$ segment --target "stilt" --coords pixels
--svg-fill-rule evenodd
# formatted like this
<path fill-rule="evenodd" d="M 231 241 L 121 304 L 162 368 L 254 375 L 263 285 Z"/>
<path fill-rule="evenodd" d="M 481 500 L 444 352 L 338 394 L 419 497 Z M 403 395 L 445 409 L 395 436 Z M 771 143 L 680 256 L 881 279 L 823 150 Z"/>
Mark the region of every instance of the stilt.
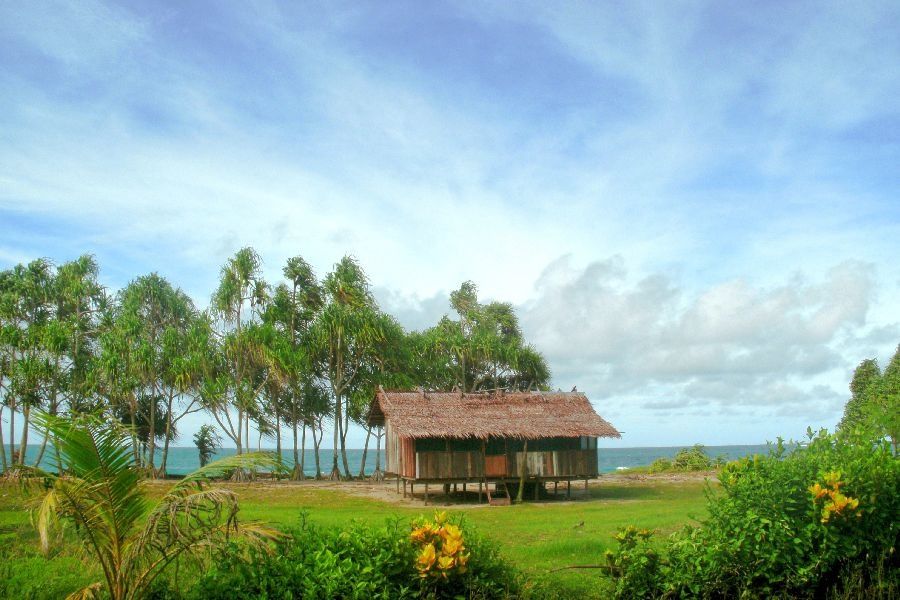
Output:
<path fill-rule="evenodd" d="M 586 494 L 588 491 L 588 486 L 589 480 L 587 479 L 585 479 L 585 483 L 584 485 Z"/>
<path fill-rule="evenodd" d="M 479 481 L 478 486 L 478 503 L 480 504 L 482 501 L 482 482 Z"/>
<path fill-rule="evenodd" d="M 462 485 L 462 489 L 464 496 L 466 492 L 467 485 L 468 484 L 464 483 Z"/>
<path fill-rule="evenodd" d="M 567 480 L 567 496 L 566 494 L 567 499 L 570 499 L 571 497 L 571 480 Z"/>
<path fill-rule="evenodd" d="M 396 481 L 396 489 L 397 493 L 400 493 L 400 478 L 401 477 L 397 476 Z"/>
<path fill-rule="evenodd" d="M 556 496 L 558 489 L 558 481 L 554 481 L 554 496 Z"/>
<path fill-rule="evenodd" d="M 424 499 L 426 507 L 428 505 L 429 495 L 429 485 L 426 481 L 425 486 L 425 492 Z"/>
<path fill-rule="evenodd" d="M 406 479 L 403 479 L 403 498 L 405 499 L 407 495 L 407 483 Z"/>
<path fill-rule="evenodd" d="M 539 489 L 540 483 L 539 481 L 535 481 L 534 486 L 534 499 L 536 502 L 539 498 Z"/>
<path fill-rule="evenodd" d="M 453 485 L 453 493 L 455 494 L 457 491 L 457 485 L 455 482 Z"/>

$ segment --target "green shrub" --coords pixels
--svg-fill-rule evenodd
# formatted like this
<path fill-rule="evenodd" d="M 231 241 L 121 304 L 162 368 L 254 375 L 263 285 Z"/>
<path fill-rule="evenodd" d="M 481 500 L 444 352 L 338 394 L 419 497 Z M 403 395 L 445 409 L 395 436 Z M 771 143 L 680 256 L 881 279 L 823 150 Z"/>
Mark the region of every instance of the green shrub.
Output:
<path fill-rule="evenodd" d="M 720 473 L 720 490 L 708 490 L 708 516 L 699 527 L 686 527 L 656 547 L 648 535 L 620 534 L 619 549 L 607 555 L 607 571 L 617 579 L 618 597 L 698 596 L 703 597 L 774 596 L 819 597 L 841 586 L 849 566 L 882 564 L 897 565 L 898 519 L 900 512 L 900 464 L 885 441 L 856 445 L 823 432 L 810 437 L 809 446 L 788 452 L 780 441 L 767 456 L 754 456 L 727 464 Z"/>
<path fill-rule="evenodd" d="M 353 524 L 344 529 L 318 527 L 303 520 L 300 527 L 290 531 L 269 552 L 232 545 L 213 562 L 214 566 L 202 576 L 187 596 L 191 598 L 215 600 L 222 599 L 364 598 L 368 599 L 437 598 L 513 598 L 517 591 L 517 574 L 500 559 L 496 548 L 465 528 L 465 546 L 469 556 L 464 573 L 446 579 L 421 576 L 417 568 L 417 550 L 410 538 L 411 528 L 395 519 L 380 527 Z"/>
<path fill-rule="evenodd" d="M 672 470 L 672 462 L 668 458 L 660 457 L 653 461 L 649 467 L 649 472 L 654 473 L 667 472 Z"/>

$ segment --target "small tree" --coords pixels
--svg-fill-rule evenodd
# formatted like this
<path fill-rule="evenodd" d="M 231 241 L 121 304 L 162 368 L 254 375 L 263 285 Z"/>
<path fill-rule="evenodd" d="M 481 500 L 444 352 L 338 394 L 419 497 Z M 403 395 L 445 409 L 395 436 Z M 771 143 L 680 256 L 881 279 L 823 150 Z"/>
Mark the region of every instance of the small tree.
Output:
<path fill-rule="evenodd" d="M 63 478 L 37 469 L 27 469 L 31 477 L 49 486 L 33 517 L 45 553 L 53 539 L 58 537 L 65 522 L 73 524 L 87 551 L 102 569 L 104 581 L 95 583 L 72 595 L 79 598 L 95 597 L 101 589 L 113 600 L 135 600 L 146 597 L 153 581 L 170 564 L 182 556 L 204 554 L 234 535 L 245 534 L 252 540 L 261 541 L 276 534 L 257 526 L 237 526 L 238 505 L 236 494 L 224 489 L 203 487 L 210 477 L 232 469 L 276 464 L 272 457 L 259 452 L 229 457 L 214 462 L 186 476 L 154 504 L 141 483 L 142 476 L 131 451 L 129 432 L 113 421 L 88 417 L 76 420 L 63 419 L 40 413 L 35 421 L 57 439 L 66 474 Z"/>
<path fill-rule="evenodd" d="M 198 450 L 200 466 L 205 467 L 211 458 L 221 446 L 222 441 L 216 430 L 212 425 L 204 424 L 195 434 L 193 438 L 195 444 Z"/>

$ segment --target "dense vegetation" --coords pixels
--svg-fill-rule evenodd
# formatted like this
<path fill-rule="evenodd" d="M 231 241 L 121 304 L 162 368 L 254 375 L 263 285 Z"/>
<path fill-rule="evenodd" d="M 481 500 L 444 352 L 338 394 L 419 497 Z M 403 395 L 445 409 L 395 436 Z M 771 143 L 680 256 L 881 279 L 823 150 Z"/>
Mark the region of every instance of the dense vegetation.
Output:
<path fill-rule="evenodd" d="M 900 495 L 900 464 L 887 440 L 880 439 L 866 443 L 820 432 L 810 436 L 809 445 L 788 451 L 781 442 L 766 456 L 755 456 L 727 464 L 719 474 L 719 489 L 708 494 L 707 517 L 697 526 L 687 526 L 658 545 L 649 529 L 624 528 L 617 537 L 619 548 L 606 553 L 605 570 L 616 579 L 618 598 L 719 597 L 821 597 L 843 593 L 850 597 L 895 597 L 900 592 L 897 547 L 900 536 Z"/>
<path fill-rule="evenodd" d="M 260 256 L 246 247 L 225 262 L 208 308 L 200 311 L 183 291 L 155 273 L 136 278 L 113 295 L 99 283 L 99 266 L 89 255 L 56 267 L 44 258 L 0 272 L 0 422 L 9 418 L 8 446 L 0 426 L 0 470 L 25 466 L 25 450 L 33 433 L 41 446 L 36 465 L 48 450 L 56 457 L 55 439 L 31 419 L 35 410 L 54 415 L 102 415 L 130 426 L 134 459 L 150 477 L 165 476 L 169 445 L 177 437 L 179 423 L 188 414 L 203 411 L 239 455 L 260 444 L 262 436 L 274 440 L 280 455 L 285 430 L 290 434 L 295 466 L 302 464 L 309 433 L 319 475 L 324 472 L 318 456 L 326 427 L 333 430 L 331 477 L 350 477 L 345 440 L 352 422 L 361 426 L 377 385 L 398 389 L 531 389 L 546 386 L 550 375 L 544 358 L 525 342 L 514 311 L 509 303 L 479 303 L 475 286 L 468 281 L 450 296 L 457 319 L 446 316 L 426 331 L 407 332 L 377 305 L 364 272 L 355 260 L 346 256 L 320 280 L 302 257 L 289 258 L 282 270 L 284 281 L 272 285 L 263 279 Z M 200 442 L 206 448 L 216 440 L 208 430 Z M 303 478 L 303 471 L 296 466 L 292 477 Z M 251 441 L 251 422 L 260 438 Z M 22 436 L 14 440 L 18 418 Z M 380 431 L 368 431 L 380 441 Z M 236 479 L 247 475 L 238 468 Z"/>

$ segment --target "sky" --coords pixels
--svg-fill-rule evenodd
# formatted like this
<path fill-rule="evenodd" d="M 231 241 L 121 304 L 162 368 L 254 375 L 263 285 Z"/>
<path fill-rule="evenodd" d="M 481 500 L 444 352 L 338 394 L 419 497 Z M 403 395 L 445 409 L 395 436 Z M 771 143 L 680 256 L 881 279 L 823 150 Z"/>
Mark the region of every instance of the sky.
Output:
<path fill-rule="evenodd" d="M 113 292 L 141 274 L 158 271 L 206 307 L 221 266 L 242 245 L 258 249 L 268 281 L 277 282 L 286 257 L 302 254 L 322 276 L 346 253 L 365 267 L 381 306 L 409 329 L 428 327 L 449 311 L 448 293 L 466 279 L 476 282 L 482 299 L 513 302 L 528 340 L 545 354 L 556 388 L 584 390 L 600 414 L 625 433 L 610 446 L 749 444 L 804 436 L 807 426 L 831 428 L 839 420 L 854 367 L 866 357 L 886 363 L 900 341 L 900 8 L 897 2 L 712 2 L 502 3 L 342 2 L 310 3 L 100 2 L 0 4 L 0 269 L 43 256 L 59 263 L 90 252 L 100 261 L 102 282 Z M 206 417 L 185 424 L 181 446 Z M 364 435 L 354 430 L 349 445 L 360 446 Z"/>

